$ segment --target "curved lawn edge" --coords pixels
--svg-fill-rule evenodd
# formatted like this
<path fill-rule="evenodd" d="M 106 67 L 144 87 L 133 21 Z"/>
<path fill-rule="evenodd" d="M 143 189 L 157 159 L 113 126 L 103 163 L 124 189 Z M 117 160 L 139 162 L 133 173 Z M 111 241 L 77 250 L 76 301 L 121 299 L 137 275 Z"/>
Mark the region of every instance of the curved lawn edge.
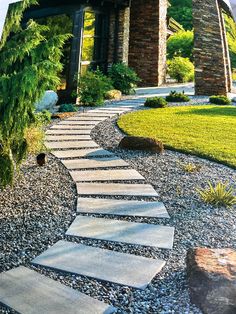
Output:
<path fill-rule="evenodd" d="M 170 107 L 163 109 L 155 109 L 141 110 L 130 113 L 123 115 L 118 119 L 116 123 L 118 127 L 124 134 L 132 136 L 138 136 L 151 137 L 163 141 L 164 145 L 166 149 L 182 153 L 189 155 L 196 156 L 210 161 L 218 163 L 236 170 L 236 154 L 232 154 L 233 158 L 235 162 L 228 161 L 223 159 L 220 155 L 219 158 L 212 156 L 207 152 L 196 151 L 196 148 L 193 146 L 194 151 L 191 150 L 191 147 L 185 149 L 181 147 L 177 147 L 169 142 L 172 140 L 167 140 L 162 138 L 157 131 L 156 136 L 153 136 L 153 124 L 155 113 L 162 113 L 162 118 L 164 113 L 168 112 L 168 110 L 173 110 L 179 115 L 181 112 L 181 110 L 186 111 L 190 111 L 202 110 L 206 112 L 210 112 L 212 110 L 217 112 L 216 116 L 219 115 L 220 119 L 218 120 L 222 120 L 222 118 L 219 112 L 225 112 L 224 120 L 228 113 L 233 113 L 232 119 L 234 118 L 235 127 L 231 129 L 236 130 L 236 107 L 230 106 L 221 106 L 209 105 L 193 106 Z M 219 136 L 219 143 L 222 143 L 223 139 Z M 147 124 L 147 112 L 150 116 Z M 212 115 L 206 118 L 210 119 L 215 116 Z M 216 123 L 218 129 L 221 121 L 218 122 L 220 123 Z M 151 134 L 147 134 L 147 130 L 150 130 Z M 146 125 L 142 128 L 144 122 Z M 170 134 L 172 138 L 174 134 Z M 236 146 L 236 139 L 235 141 L 235 148 Z M 221 130 L 224 128 L 222 126 Z M 202 115 L 200 112 L 200 116 Z M 176 133 L 176 131 L 172 133 Z M 233 150 L 233 144 L 232 147 Z"/>

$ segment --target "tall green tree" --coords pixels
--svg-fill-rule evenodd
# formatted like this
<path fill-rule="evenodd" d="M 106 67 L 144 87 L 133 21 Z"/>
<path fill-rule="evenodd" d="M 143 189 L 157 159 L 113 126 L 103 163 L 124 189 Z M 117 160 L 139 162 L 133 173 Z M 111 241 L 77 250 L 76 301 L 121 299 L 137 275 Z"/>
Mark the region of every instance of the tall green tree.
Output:
<path fill-rule="evenodd" d="M 48 28 L 35 22 L 30 20 L 23 30 L 20 24 L 24 10 L 31 5 L 36 3 L 35 0 L 25 0 L 15 4 L 10 7 L 0 47 L 0 186 L 5 186 L 13 182 L 15 171 L 27 154 L 27 142 L 25 138 L 25 132 L 28 126 L 31 124 L 34 117 L 34 105 L 43 95 L 46 89 L 55 87 L 59 82 L 58 74 L 62 69 L 62 65 L 60 61 L 62 54 L 62 48 L 64 43 L 67 39 L 68 35 L 47 36 Z"/>
<path fill-rule="evenodd" d="M 225 13 L 224 16 L 225 24 L 227 33 L 227 37 L 229 48 L 230 55 L 231 61 L 231 67 L 234 69 L 236 69 L 236 24 L 232 17 L 230 16 Z"/>
<path fill-rule="evenodd" d="M 193 28 L 192 6 L 192 0 L 171 0 L 169 1 L 171 5 L 168 10 L 168 15 L 173 18 L 184 27 L 185 30 L 192 30 Z"/>

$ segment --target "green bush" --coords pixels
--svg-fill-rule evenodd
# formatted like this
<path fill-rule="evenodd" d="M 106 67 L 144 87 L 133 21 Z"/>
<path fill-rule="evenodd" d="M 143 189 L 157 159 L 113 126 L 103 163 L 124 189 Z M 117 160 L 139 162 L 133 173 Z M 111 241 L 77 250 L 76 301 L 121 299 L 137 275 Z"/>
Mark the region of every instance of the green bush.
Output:
<path fill-rule="evenodd" d="M 61 106 L 60 104 L 59 111 L 60 113 L 69 112 L 74 112 L 78 111 L 75 105 L 73 104 L 62 104 Z"/>
<path fill-rule="evenodd" d="M 81 78 L 80 77 L 78 89 L 79 87 L 79 94 L 80 102 L 84 105 L 93 106 L 102 105 L 104 101 L 105 97 L 105 94 L 110 90 L 114 89 L 112 85 L 112 82 L 110 78 L 104 75 L 101 71 L 97 69 L 96 71 L 87 71 Z"/>
<path fill-rule="evenodd" d="M 146 100 L 144 105 L 147 107 L 154 108 L 163 108 L 167 106 L 167 103 L 165 99 L 161 97 L 151 97 L 153 98 L 149 98 Z"/>
<path fill-rule="evenodd" d="M 216 104 L 219 105 L 231 105 L 231 102 L 229 98 L 223 95 L 220 95 L 216 96 L 211 96 L 210 99 L 210 103 Z"/>
<path fill-rule="evenodd" d="M 185 96 L 184 92 L 180 93 L 182 92 L 171 91 L 169 95 L 166 97 L 166 101 L 169 102 L 186 102 L 190 101 L 190 99 L 186 94 Z"/>
<path fill-rule="evenodd" d="M 128 66 L 123 63 L 116 63 L 118 64 L 113 64 L 109 71 L 109 77 L 111 78 L 114 88 L 121 91 L 123 94 L 128 95 L 134 93 L 134 90 L 140 80 L 140 79 L 133 69 L 129 68 Z"/>
<path fill-rule="evenodd" d="M 171 60 L 168 61 L 168 72 L 171 78 L 175 79 L 178 81 L 176 82 L 182 83 L 189 82 L 194 80 L 194 66 L 192 62 L 187 58 L 180 57 L 176 57 Z"/>
<path fill-rule="evenodd" d="M 34 119 L 35 117 L 35 124 L 40 125 L 46 125 L 50 123 L 51 121 L 51 117 L 52 115 L 49 111 L 45 110 L 41 111 L 43 112 L 36 113 Z"/>
<path fill-rule="evenodd" d="M 173 59 L 174 57 L 178 57 L 189 58 L 192 62 L 193 60 L 193 56 L 194 36 L 193 31 L 180 31 L 170 36 L 167 42 L 167 56 L 169 60 Z"/>

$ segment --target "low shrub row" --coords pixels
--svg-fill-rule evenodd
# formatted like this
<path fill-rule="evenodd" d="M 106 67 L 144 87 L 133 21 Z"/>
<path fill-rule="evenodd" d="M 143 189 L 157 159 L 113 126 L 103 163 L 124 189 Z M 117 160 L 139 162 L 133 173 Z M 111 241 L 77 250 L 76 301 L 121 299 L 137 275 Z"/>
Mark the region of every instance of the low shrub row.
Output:
<path fill-rule="evenodd" d="M 147 99 L 144 105 L 147 107 L 154 108 L 163 108 L 167 107 L 169 101 L 170 102 L 186 102 L 190 101 L 190 99 L 183 91 L 182 93 L 174 91 L 171 91 L 169 95 L 165 98 L 161 97 L 152 97 Z"/>
<path fill-rule="evenodd" d="M 169 101 L 170 102 L 177 102 L 175 103 L 184 102 L 189 102 L 190 100 L 189 96 L 185 95 L 184 90 L 182 93 L 174 91 L 171 91 L 169 95 L 164 98 L 162 97 L 156 97 L 148 98 L 145 103 L 144 105 L 147 107 L 154 108 L 162 108 L 167 107 Z M 209 100 L 211 104 L 224 105 L 231 105 L 231 101 L 228 97 L 221 95 L 217 96 L 211 96 Z"/>

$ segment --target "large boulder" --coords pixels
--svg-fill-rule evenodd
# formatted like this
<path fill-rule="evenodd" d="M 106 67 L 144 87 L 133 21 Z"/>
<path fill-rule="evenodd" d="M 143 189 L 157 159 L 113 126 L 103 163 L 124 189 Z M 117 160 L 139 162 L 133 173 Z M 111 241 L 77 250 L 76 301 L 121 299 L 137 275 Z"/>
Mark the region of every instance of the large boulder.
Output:
<path fill-rule="evenodd" d="M 162 142 L 155 139 L 146 137 L 127 136 L 123 138 L 119 144 L 119 148 L 133 150 L 150 151 L 156 153 L 163 153 L 164 149 L 163 143 Z"/>
<path fill-rule="evenodd" d="M 58 101 L 58 97 L 57 93 L 51 90 L 47 90 L 49 91 L 46 91 L 43 97 L 39 102 L 35 104 L 36 110 L 36 111 L 40 111 L 47 110 L 53 113 L 57 110 L 55 110 L 55 105 L 56 105 Z"/>
<path fill-rule="evenodd" d="M 197 248 L 189 251 L 187 255 L 187 274 L 189 283 L 191 300 L 196 305 L 206 314 L 236 314 L 236 251 L 229 249 L 217 249 Z"/>

